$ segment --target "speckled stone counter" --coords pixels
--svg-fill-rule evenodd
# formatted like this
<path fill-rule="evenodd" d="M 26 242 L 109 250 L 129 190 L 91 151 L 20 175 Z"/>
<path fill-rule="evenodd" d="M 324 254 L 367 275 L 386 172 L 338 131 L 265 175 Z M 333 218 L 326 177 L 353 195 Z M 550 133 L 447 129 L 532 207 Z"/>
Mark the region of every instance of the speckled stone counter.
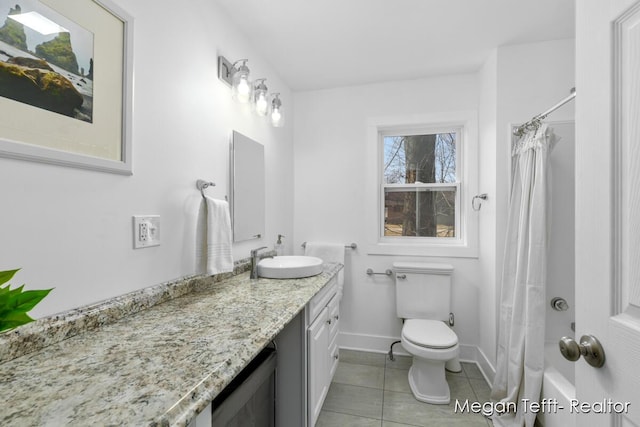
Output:
<path fill-rule="evenodd" d="M 68 333 L 68 329 L 58 323 L 53 329 L 73 336 L 58 341 L 33 333 L 25 343 L 33 349 L 20 354 L 21 346 L 11 342 L 15 337 L 4 337 L 0 344 L 11 348 L 0 365 L 0 426 L 129 425 L 184 426 L 200 412 L 304 307 L 316 293 L 326 285 L 343 266 L 339 264 L 325 264 L 323 274 L 309 278 L 282 280 L 266 279 L 250 280 L 247 272 L 218 281 L 214 278 L 189 278 L 198 284 L 188 286 L 190 291 L 164 300 L 158 304 L 118 319 L 100 322 L 100 314 L 94 313 L 92 322 L 84 322 L 79 314 L 66 319 L 74 322 L 75 335 Z M 117 307 L 130 304 L 125 297 L 117 298 Z M 58 317 L 35 323 L 62 322 Z M 91 328 L 82 332 L 80 324 L 91 323 Z M 138 299 L 145 290 L 135 293 Z"/>

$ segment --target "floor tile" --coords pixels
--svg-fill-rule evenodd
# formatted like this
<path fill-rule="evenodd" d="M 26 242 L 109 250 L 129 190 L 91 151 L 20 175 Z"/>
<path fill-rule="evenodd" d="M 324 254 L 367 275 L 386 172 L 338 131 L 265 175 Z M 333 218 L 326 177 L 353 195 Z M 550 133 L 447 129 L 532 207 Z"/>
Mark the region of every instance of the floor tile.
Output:
<path fill-rule="evenodd" d="M 484 379 L 484 377 L 477 364 L 474 363 L 464 362 L 462 364 L 463 369 L 465 373 L 468 378 L 479 378 Z"/>
<path fill-rule="evenodd" d="M 385 372 L 384 385 L 384 389 L 387 390 L 400 392 L 411 393 L 411 391 L 408 379 L 408 369 L 386 369 Z"/>
<path fill-rule="evenodd" d="M 469 380 L 472 388 L 475 393 L 476 397 L 479 402 L 485 402 L 490 400 L 491 388 L 487 382 L 483 379 L 470 378 Z"/>
<path fill-rule="evenodd" d="M 377 419 L 381 419 L 382 414 L 383 390 L 337 383 L 333 382 L 331 385 L 323 406 L 323 410 L 364 417 Z"/>
<path fill-rule="evenodd" d="M 366 365 L 362 364 L 347 363 L 341 360 L 338 365 L 333 381 L 333 382 L 338 383 L 366 387 L 382 389 L 384 384 L 384 367 Z"/>
<path fill-rule="evenodd" d="M 413 360 L 411 356 L 394 355 L 394 361 L 390 360 L 388 356 L 386 358 L 386 368 L 401 369 L 410 369 Z"/>
<path fill-rule="evenodd" d="M 471 402 L 484 402 L 489 400 L 490 388 L 476 364 L 467 362 L 462 363 L 463 371 L 459 373 L 446 372 L 446 376 L 451 392 L 451 403 L 447 405 L 432 405 L 416 400 L 411 392 L 408 381 L 408 370 L 412 363 L 412 358 L 408 356 L 395 355 L 393 362 L 384 354 L 341 349 L 339 364 L 317 424 L 322 427 L 341 426 L 367 427 L 372 426 L 393 427 L 440 426 L 465 427 L 486 426 L 491 427 L 492 423 L 480 414 L 456 412 L 456 400 L 459 408 L 467 400 Z"/>
<path fill-rule="evenodd" d="M 454 411 L 453 405 L 436 405 L 426 404 L 415 399 L 412 394 L 384 391 L 383 421 L 389 421 L 416 426 L 434 427 L 437 426 L 466 426 L 470 427 L 481 426 L 486 426 L 486 421 L 481 415 L 456 413 Z"/>
<path fill-rule="evenodd" d="M 385 354 L 381 353 L 364 352 L 362 351 L 344 349 L 340 349 L 339 355 L 340 357 L 340 361 L 342 362 L 367 365 L 385 367 Z"/>
<path fill-rule="evenodd" d="M 381 420 L 361 417 L 322 410 L 316 423 L 315 427 L 347 427 L 345 426 L 354 427 L 381 427 Z"/>
<path fill-rule="evenodd" d="M 405 424 L 397 423 L 390 421 L 384 421 L 383 419 L 382 423 L 382 427 L 413 427 L 413 426 L 409 424 Z"/>
<path fill-rule="evenodd" d="M 451 401 L 453 402 L 457 399 L 461 401 L 467 400 L 472 401 L 476 401 L 476 396 L 474 392 L 470 383 L 469 379 L 465 377 L 451 377 L 447 379 L 447 383 L 449 384 L 450 390 Z"/>

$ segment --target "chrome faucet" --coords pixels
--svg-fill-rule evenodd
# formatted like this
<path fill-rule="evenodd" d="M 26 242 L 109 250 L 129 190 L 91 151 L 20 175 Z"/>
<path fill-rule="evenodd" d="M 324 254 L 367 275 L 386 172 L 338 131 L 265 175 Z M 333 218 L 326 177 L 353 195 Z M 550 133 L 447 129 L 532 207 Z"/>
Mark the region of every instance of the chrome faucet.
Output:
<path fill-rule="evenodd" d="M 265 246 L 251 250 L 251 268 L 250 279 L 257 279 L 258 277 L 258 264 L 259 260 L 263 258 L 270 257 L 270 256 L 263 257 L 259 257 L 258 252 L 259 251 L 268 247 Z"/>

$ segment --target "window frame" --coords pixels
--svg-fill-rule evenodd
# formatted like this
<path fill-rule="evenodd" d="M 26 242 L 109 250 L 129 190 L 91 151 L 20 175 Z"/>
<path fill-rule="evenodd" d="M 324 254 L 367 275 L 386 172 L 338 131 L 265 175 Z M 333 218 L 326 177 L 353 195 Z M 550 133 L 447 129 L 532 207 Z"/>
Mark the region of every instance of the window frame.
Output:
<path fill-rule="evenodd" d="M 449 242 L 459 244 L 462 236 L 461 225 L 460 196 L 461 182 L 459 170 L 463 170 L 464 135 L 462 126 L 446 127 L 439 127 L 428 126 L 420 128 L 412 128 L 410 131 L 382 130 L 378 132 L 378 139 L 379 149 L 382 154 L 379 159 L 378 169 L 380 176 L 379 180 L 380 184 L 379 205 L 380 213 L 379 236 L 380 242 L 385 243 L 404 242 L 410 239 L 414 239 L 426 244 L 437 244 L 445 239 Z M 441 134 L 444 133 L 456 133 L 455 183 L 422 183 L 388 184 L 384 182 L 384 138 L 391 136 L 408 136 Z M 438 189 L 435 191 L 445 191 L 450 188 L 455 189 L 455 223 L 456 237 L 448 237 L 408 236 L 385 236 L 385 190 L 388 188 L 403 188 L 409 190 L 424 188 L 431 189 Z"/>
<path fill-rule="evenodd" d="M 368 118 L 367 123 L 367 174 L 365 196 L 367 212 L 376 212 L 366 216 L 367 238 L 367 253 L 374 255 L 395 255 L 461 257 L 478 258 L 478 214 L 470 208 L 472 196 L 477 193 L 478 183 L 478 158 L 477 111 L 459 111 L 461 112 L 436 113 L 398 117 Z M 456 183 L 408 184 L 385 184 L 383 171 L 384 163 L 384 137 L 441 133 L 455 131 L 457 135 L 456 146 Z M 456 237 L 384 236 L 384 189 L 397 186 L 408 188 L 429 187 L 433 188 L 440 187 L 456 188 Z"/>

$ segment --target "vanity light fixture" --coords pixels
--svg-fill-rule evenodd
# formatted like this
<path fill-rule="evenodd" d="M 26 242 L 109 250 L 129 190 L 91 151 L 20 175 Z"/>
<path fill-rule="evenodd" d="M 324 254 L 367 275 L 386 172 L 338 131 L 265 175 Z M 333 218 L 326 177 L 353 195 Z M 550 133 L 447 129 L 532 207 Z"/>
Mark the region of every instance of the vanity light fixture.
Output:
<path fill-rule="evenodd" d="M 274 93 L 271 103 L 271 122 L 274 127 L 282 127 L 284 123 L 283 124 L 282 109 L 282 103 L 279 97 L 280 93 Z"/>
<path fill-rule="evenodd" d="M 256 79 L 257 84 L 255 84 L 253 92 L 253 105 L 255 109 L 256 114 L 262 117 L 267 116 L 269 108 L 268 97 L 268 89 L 264 82 L 266 81 L 266 78 L 262 78 L 260 79 Z"/>
<path fill-rule="evenodd" d="M 271 123 L 274 127 L 282 127 L 284 123 L 282 108 L 282 102 L 279 97 L 280 93 L 274 93 L 268 96 L 268 89 L 265 83 L 266 78 L 256 79 L 254 84 L 249 78 L 250 69 L 247 66 L 248 59 L 242 59 L 232 63 L 222 56 L 218 56 L 218 76 L 220 80 L 228 84 L 232 89 L 232 95 L 234 99 L 241 103 L 251 103 L 252 108 L 258 116 L 264 117 L 269 116 Z"/>
<path fill-rule="evenodd" d="M 249 102 L 251 98 L 252 85 L 249 79 L 250 70 L 246 64 L 249 59 L 242 59 L 232 63 L 222 56 L 218 56 L 218 78 L 228 84 L 232 87 L 232 95 L 238 102 L 245 103 Z"/>

